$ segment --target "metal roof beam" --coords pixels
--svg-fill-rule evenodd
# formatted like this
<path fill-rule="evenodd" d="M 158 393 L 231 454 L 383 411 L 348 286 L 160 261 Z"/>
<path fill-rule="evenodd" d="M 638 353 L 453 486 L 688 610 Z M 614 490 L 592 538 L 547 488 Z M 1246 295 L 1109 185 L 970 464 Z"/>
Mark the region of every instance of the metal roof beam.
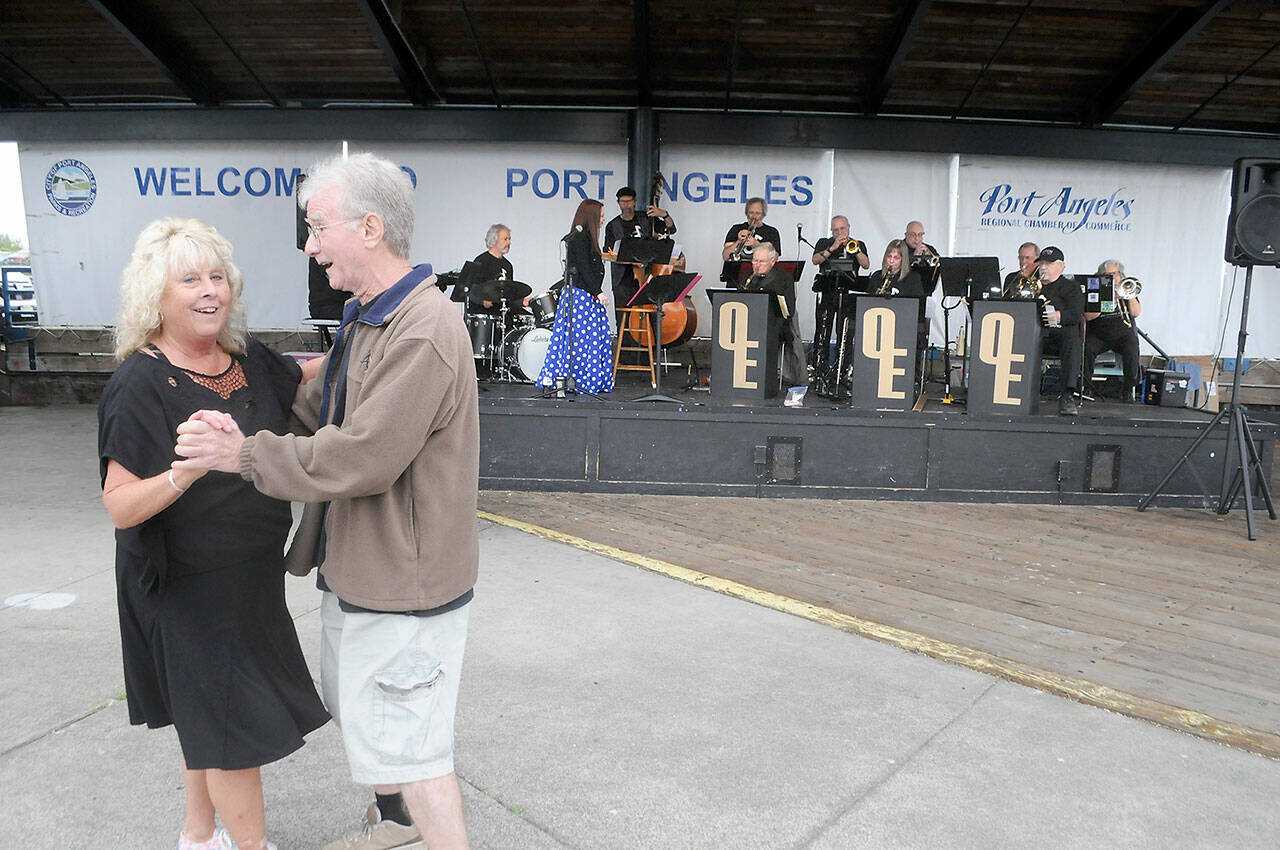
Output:
<path fill-rule="evenodd" d="M 180 40 L 171 32 L 164 28 L 163 23 L 130 0 L 89 0 L 90 5 L 107 20 L 193 102 L 202 106 L 216 105 L 222 98 L 209 83 L 209 75 L 206 70 L 193 67 L 184 59 L 188 55 L 180 46 Z"/>
<path fill-rule="evenodd" d="M 1197 35 L 1224 9 L 1233 4 L 1236 0 L 1217 0 L 1198 8 L 1184 8 L 1173 14 L 1146 45 L 1138 52 L 1090 99 L 1081 116 L 1081 122 L 1089 127 L 1106 123 L 1140 87 L 1163 68 L 1190 41 Z"/>
<path fill-rule="evenodd" d="M 888 60 L 884 65 L 879 78 L 869 81 L 864 112 L 870 116 L 879 112 L 896 77 L 905 61 L 906 56 L 917 32 L 932 4 L 932 0 L 916 0 L 905 7 L 899 19 Z"/>
<path fill-rule="evenodd" d="M 461 7 L 471 38 L 483 67 L 493 97 L 494 105 L 501 108 L 502 104 L 496 86 L 496 82 L 479 37 L 465 0 L 460 0 Z"/>
<path fill-rule="evenodd" d="M 415 52 L 384 0 L 355 0 L 371 26 L 372 35 L 379 45 L 412 102 L 419 106 L 428 106 L 445 102 L 438 86 L 419 61 Z"/>
<path fill-rule="evenodd" d="M 648 0 L 634 0 L 634 44 L 636 69 L 637 101 L 639 106 L 650 106 L 652 99 L 652 82 L 650 72 L 649 7 Z"/>

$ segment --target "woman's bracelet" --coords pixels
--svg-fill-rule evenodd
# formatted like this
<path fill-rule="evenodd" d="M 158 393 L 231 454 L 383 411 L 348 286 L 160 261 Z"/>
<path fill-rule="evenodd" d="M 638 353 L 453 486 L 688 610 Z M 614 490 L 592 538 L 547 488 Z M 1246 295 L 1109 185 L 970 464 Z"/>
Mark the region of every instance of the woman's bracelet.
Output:
<path fill-rule="evenodd" d="M 173 471 L 171 468 L 168 473 L 168 481 L 172 488 L 179 493 L 185 493 L 186 489 L 177 485 L 174 479 Z"/>

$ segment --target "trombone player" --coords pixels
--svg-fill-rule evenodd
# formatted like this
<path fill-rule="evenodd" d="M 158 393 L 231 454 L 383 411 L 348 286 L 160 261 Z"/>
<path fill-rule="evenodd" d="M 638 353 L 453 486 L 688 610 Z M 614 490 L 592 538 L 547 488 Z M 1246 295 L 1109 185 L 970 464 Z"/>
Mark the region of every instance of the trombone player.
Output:
<path fill-rule="evenodd" d="M 1142 306 L 1138 296 L 1142 287 L 1135 278 L 1126 278 L 1123 263 L 1110 258 L 1098 266 L 1097 277 L 1110 277 L 1115 286 L 1114 308 L 1108 312 L 1085 312 L 1086 330 L 1084 357 L 1086 387 L 1092 380 L 1094 363 L 1098 354 L 1108 350 L 1115 351 L 1121 360 L 1124 372 L 1121 399 L 1125 402 L 1133 401 L 1135 392 L 1141 382 L 1141 370 L 1138 335 L 1133 321 L 1141 312 Z"/>
<path fill-rule="evenodd" d="M 1008 298 L 1016 298 L 1018 294 L 1032 279 L 1037 262 L 1037 258 L 1040 249 L 1036 243 L 1030 242 L 1025 242 L 1019 247 L 1018 256 L 1019 269 L 1011 272 L 1003 280 L 1003 297 Z"/>

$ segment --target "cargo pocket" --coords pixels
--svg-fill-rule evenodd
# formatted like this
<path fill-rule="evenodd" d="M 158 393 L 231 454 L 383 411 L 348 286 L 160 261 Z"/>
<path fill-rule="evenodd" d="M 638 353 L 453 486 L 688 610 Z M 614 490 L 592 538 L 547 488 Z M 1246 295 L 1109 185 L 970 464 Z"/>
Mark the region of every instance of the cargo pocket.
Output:
<path fill-rule="evenodd" d="M 376 744 L 377 749 L 388 764 L 422 764 L 433 760 L 430 733 L 444 671 L 440 664 L 432 666 L 388 669 L 374 674 L 374 682 L 381 695 L 381 711 Z"/>

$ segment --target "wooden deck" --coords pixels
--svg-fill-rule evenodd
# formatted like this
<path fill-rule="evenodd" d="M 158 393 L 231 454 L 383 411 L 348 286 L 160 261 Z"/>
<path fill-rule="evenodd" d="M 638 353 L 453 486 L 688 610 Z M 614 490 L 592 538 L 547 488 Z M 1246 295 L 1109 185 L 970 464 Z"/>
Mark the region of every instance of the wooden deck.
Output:
<path fill-rule="evenodd" d="M 1199 510 L 1134 508 L 649 496 L 488 491 L 480 493 L 481 511 L 618 549 L 610 555 L 677 574 L 664 563 L 727 580 L 718 589 L 1080 700 L 1280 759 L 1280 525 L 1258 510 L 1259 540 L 1247 541 L 1242 505 L 1223 518 Z"/>

